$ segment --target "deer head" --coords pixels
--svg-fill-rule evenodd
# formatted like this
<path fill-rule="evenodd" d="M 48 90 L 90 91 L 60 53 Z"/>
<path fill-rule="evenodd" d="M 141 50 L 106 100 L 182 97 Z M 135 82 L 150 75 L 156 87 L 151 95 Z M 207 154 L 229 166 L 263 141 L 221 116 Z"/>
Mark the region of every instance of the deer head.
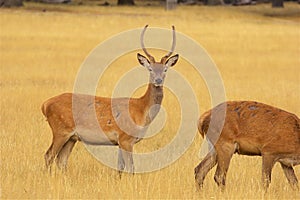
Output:
<path fill-rule="evenodd" d="M 171 49 L 168 54 L 167 54 L 161 58 L 160 62 L 156 62 L 154 58 L 151 54 L 149 54 L 144 44 L 144 34 L 148 26 L 149 25 L 146 25 L 143 30 L 141 34 L 141 38 L 140 39 L 142 48 L 148 59 L 144 56 L 138 53 L 137 56 L 139 63 L 143 66 L 147 68 L 150 73 L 150 83 L 154 84 L 154 86 L 159 87 L 163 85 L 165 76 L 168 69 L 168 68 L 173 66 L 177 63 L 179 56 L 178 54 L 171 56 L 175 48 L 176 43 L 175 28 L 176 27 L 172 26 L 173 34 L 173 40 Z"/>

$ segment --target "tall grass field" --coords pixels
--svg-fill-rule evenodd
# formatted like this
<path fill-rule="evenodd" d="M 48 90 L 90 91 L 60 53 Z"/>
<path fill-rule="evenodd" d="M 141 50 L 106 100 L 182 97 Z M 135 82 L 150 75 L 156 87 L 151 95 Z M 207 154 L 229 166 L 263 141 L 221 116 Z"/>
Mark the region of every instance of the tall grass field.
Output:
<path fill-rule="evenodd" d="M 42 103 L 49 98 L 64 92 L 71 92 L 79 69 L 86 57 L 97 45 L 120 32 L 143 27 L 148 24 L 152 27 L 170 28 L 174 24 L 177 31 L 193 39 L 205 49 L 217 66 L 225 87 L 227 100 L 252 100 L 266 103 L 300 115 L 300 5 L 295 3 L 285 3 L 285 9 L 272 9 L 270 4 L 265 4 L 248 7 L 227 7 L 181 6 L 171 11 L 165 11 L 163 7 L 158 6 L 116 7 L 57 5 L 48 5 L 25 2 L 25 7 L 14 9 L 0 9 L 0 95 L 1 111 L 0 125 L 1 161 L 0 166 L 1 178 L 0 193 L 1 199 L 56 199 L 60 198 L 77 199 L 246 199 L 300 199 L 300 192 L 291 189 L 279 164 L 275 165 L 272 175 L 272 184 L 265 194 L 261 182 L 261 157 L 253 157 L 234 155 L 227 176 L 226 188 L 224 192 L 219 190 L 213 179 L 215 169 L 211 170 L 205 180 L 203 189 L 199 191 L 195 188 L 194 167 L 200 162 L 199 153 L 202 139 L 198 133 L 187 151 L 174 163 L 158 171 L 133 175 L 125 174 L 120 180 L 116 170 L 110 168 L 95 159 L 86 149 L 82 143 L 77 143 L 70 157 L 67 170 L 64 174 L 55 168 L 50 175 L 45 168 L 44 155 L 51 143 L 52 137 L 51 130 L 40 109 Z M 175 94 L 166 89 L 162 106 L 167 116 L 167 121 L 161 131 L 152 137 L 141 141 L 133 147 L 135 152 L 149 152 L 163 147 L 171 141 L 180 123 L 180 104 Z M 99 82 L 96 94 L 100 96 L 111 96 L 115 85 L 121 77 L 137 65 L 136 51 L 118 59 L 112 63 Z M 204 80 L 183 57 L 171 70 L 175 70 L 188 79 L 194 91 L 202 113 L 211 107 L 210 95 Z M 139 96 L 146 90 L 144 85 L 132 95 Z M 300 179 L 300 166 L 295 166 L 295 173 Z M 152 52 L 157 57 L 162 56 L 164 52 Z M 148 76 L 146 69 L 141 76 Z"/>

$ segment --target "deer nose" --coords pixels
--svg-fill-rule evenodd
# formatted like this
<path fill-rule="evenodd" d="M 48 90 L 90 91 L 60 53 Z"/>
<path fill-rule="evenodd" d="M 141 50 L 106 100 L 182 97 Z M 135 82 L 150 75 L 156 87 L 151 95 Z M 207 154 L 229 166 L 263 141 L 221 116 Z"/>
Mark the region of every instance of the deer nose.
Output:
<path fill-rule="evenodd" d="M 160 84 L 164 81 L 160 78 L 156 78 L 158 79 L 155 79 L 155 83 L 158 84 Z"/>

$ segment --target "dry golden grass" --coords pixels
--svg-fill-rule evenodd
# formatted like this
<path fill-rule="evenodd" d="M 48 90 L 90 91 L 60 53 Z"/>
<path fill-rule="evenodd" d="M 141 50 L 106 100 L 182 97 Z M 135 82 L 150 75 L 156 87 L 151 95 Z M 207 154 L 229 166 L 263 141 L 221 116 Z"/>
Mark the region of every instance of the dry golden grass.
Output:
<path fill-rule="evenodd" d="M 295 4 L 286 4 L 285 10 L 272 11 L 269 5 L 239 8 L 223 7 L 179 7 L 176 11 L 168 12 L 159 7 L 122 7 L 93 7 L 55 6 L 27 3 L 25 8 L 12 10 L 0 9 L 0 18 L 1 80 L 0 84 L 1 100 L 1 120 L 0 125 L 1 135 L 1 198 L 80 198 L 141 199 L 145 198 L 220 199 L 300 199 L 299 192 L 291 190 L 280 167 L 276 165 L 273 171 L 272 183 L 269 192 L 264 196 L 260 182 L 261 161 L 259 157 L 234 156 L 228 173 L 227 187 L 224 193 L 220 192 L 213 180 L 213 169 L 208 175 L 202 192 L 196 191 L 194 184 L 194 167 L 199 163 L 198 152 L 202 140 L 198 135 L 188 151 L 175 163 L 159 171 L 131 176 L 125 174 L 121 180 L 118 179 L 117 172 L 99 163 L 87 152 L 82 144 L 77 144 L 72 153 L 69 162 L 69 169 L 64 175 L 57 171 L 53 176 L 45 172 L 43 156 L 50 144 L 52 137 L 50 129 L 40 110 L 41 103 L 48 98 L 66 91 L 72 91 L 77 71 L 88 53 L 98 44 L 113 35 L 125 30 L 142 27 L 146 24 L 153 26 L 168 28 L 172 24 L 176 25 L 177 30 L 191 37 L 204 46 L 218 66 L 224 82 L 228 99 L 244 99 L 261 101 L 300 115 L 300 59 L 300 42 L 299 15 L 289 15 L 289 13 L 299 13 L 300 7 Z M 155 137 L 142 141 L 135 146 L 135 151 L 147 151 L 159 148 L 170 141 L 180 118 L 178 104 L 175 97 L 167 92 L 163 104 L 170 118 L 163 131 Z M 106 81 L 99 83 L 98 95 L 109 96 L 118 78 L 137 63 L 134 54 L 120 59 L 113 64 L 114 68 L 106 73 Z M 201 78 L 193 72 L 191 66 L 181 59 L 175 68 L 190 80 L 201 106 L 201 112 L 211 107 L 207 89 Z M 296 167 L 295 171 L 300 179 L 300 168 Z M 51 12 L 40 12 L 45 8 Z"/>

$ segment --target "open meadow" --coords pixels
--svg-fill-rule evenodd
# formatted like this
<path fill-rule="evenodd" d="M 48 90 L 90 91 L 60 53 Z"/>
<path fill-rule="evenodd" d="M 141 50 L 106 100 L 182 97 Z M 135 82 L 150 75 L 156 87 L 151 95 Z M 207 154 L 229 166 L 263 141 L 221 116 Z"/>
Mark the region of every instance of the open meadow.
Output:
<path fill-rule="evenodd" d="M 88 54 L 100 43 L 114 35 L 130 29 L 141 28 L 147 24 L 153 27 L 169 28 L 174 24 L 177 31 L 189 36 L 203 46 L 216 64 L 223 80 L 228 100 L 253 100 L 263 102 L 283 109 L 300 116 L 300 5 L 295 3 L 286 3 L 284 9 L 271 9 L 271 5 L 266 4 L 249 7 L 227 7 L 181 6 L 175 10 L 166 12 L 163 7 L 117 7 L 54 5 L 25 3 L 25 7 L 16 9 L 0 9 L 0 75 L 1 113 L 0 124 L 1 162 L 0 167 L 1 173 L 0 198 L 5 199 L 49 198 L 118 199 L 244 199 L 300 199 L 300 193 L 291 189 L 279 164 L 274 167 L 269 191 L 265 195 L 261 183 L 261 158 L 234 155 L 227 176 L 226 190 L 221 193 L 213 179 L 215 168 L 206 177 L 202 191 L 196 191 L 194 179 L 194 167 L 200 162 L 199 151 L 202 139 L 198 133 L 189 149 L 174 163 L 167 167 L 158 171 L 131 176 L 125 173 L 120 181 L 117 171 L 100 163 L 87 151 L 82 143 L 77 143 L 70 157 L 67 172 L 63 174 L 57 170 L 51 175 L 46 172 L 44 161 L 44 155 L 52 141 L 52 133 L 40 109 L 41 105 L 46 99 L 64 92 L 71 92 L 80 66 Z M 146 152 L 156 150 L 168 144 L 173 137 L 180 121 L 180 107 L 176 97 L 167 89 L 163 102 L 163 106 L 168 116 L 165 126 L 158 134 L 135 145 L 134 152 Z M 137 66 L 136 51 L 120 58 L 113 63 L 98 83 L 97 96 L 110 96 L 117 81 L 133 67 Z M 173 69 L 177 71 L 189 80 L 195 92 L 202 113 L 211 107 L 210 95 L 202 77 L 195 73 L 192 66 L 182 58 Z M 295 166 L 295 173 L 300 179 L 300 166 Z M 138 96 L 146 90 L 143 86 L 134 95 Z M 163 54 L 154 52 L 157 57 Z M 145 70 L 143 76 L 149 76 Z"/>

